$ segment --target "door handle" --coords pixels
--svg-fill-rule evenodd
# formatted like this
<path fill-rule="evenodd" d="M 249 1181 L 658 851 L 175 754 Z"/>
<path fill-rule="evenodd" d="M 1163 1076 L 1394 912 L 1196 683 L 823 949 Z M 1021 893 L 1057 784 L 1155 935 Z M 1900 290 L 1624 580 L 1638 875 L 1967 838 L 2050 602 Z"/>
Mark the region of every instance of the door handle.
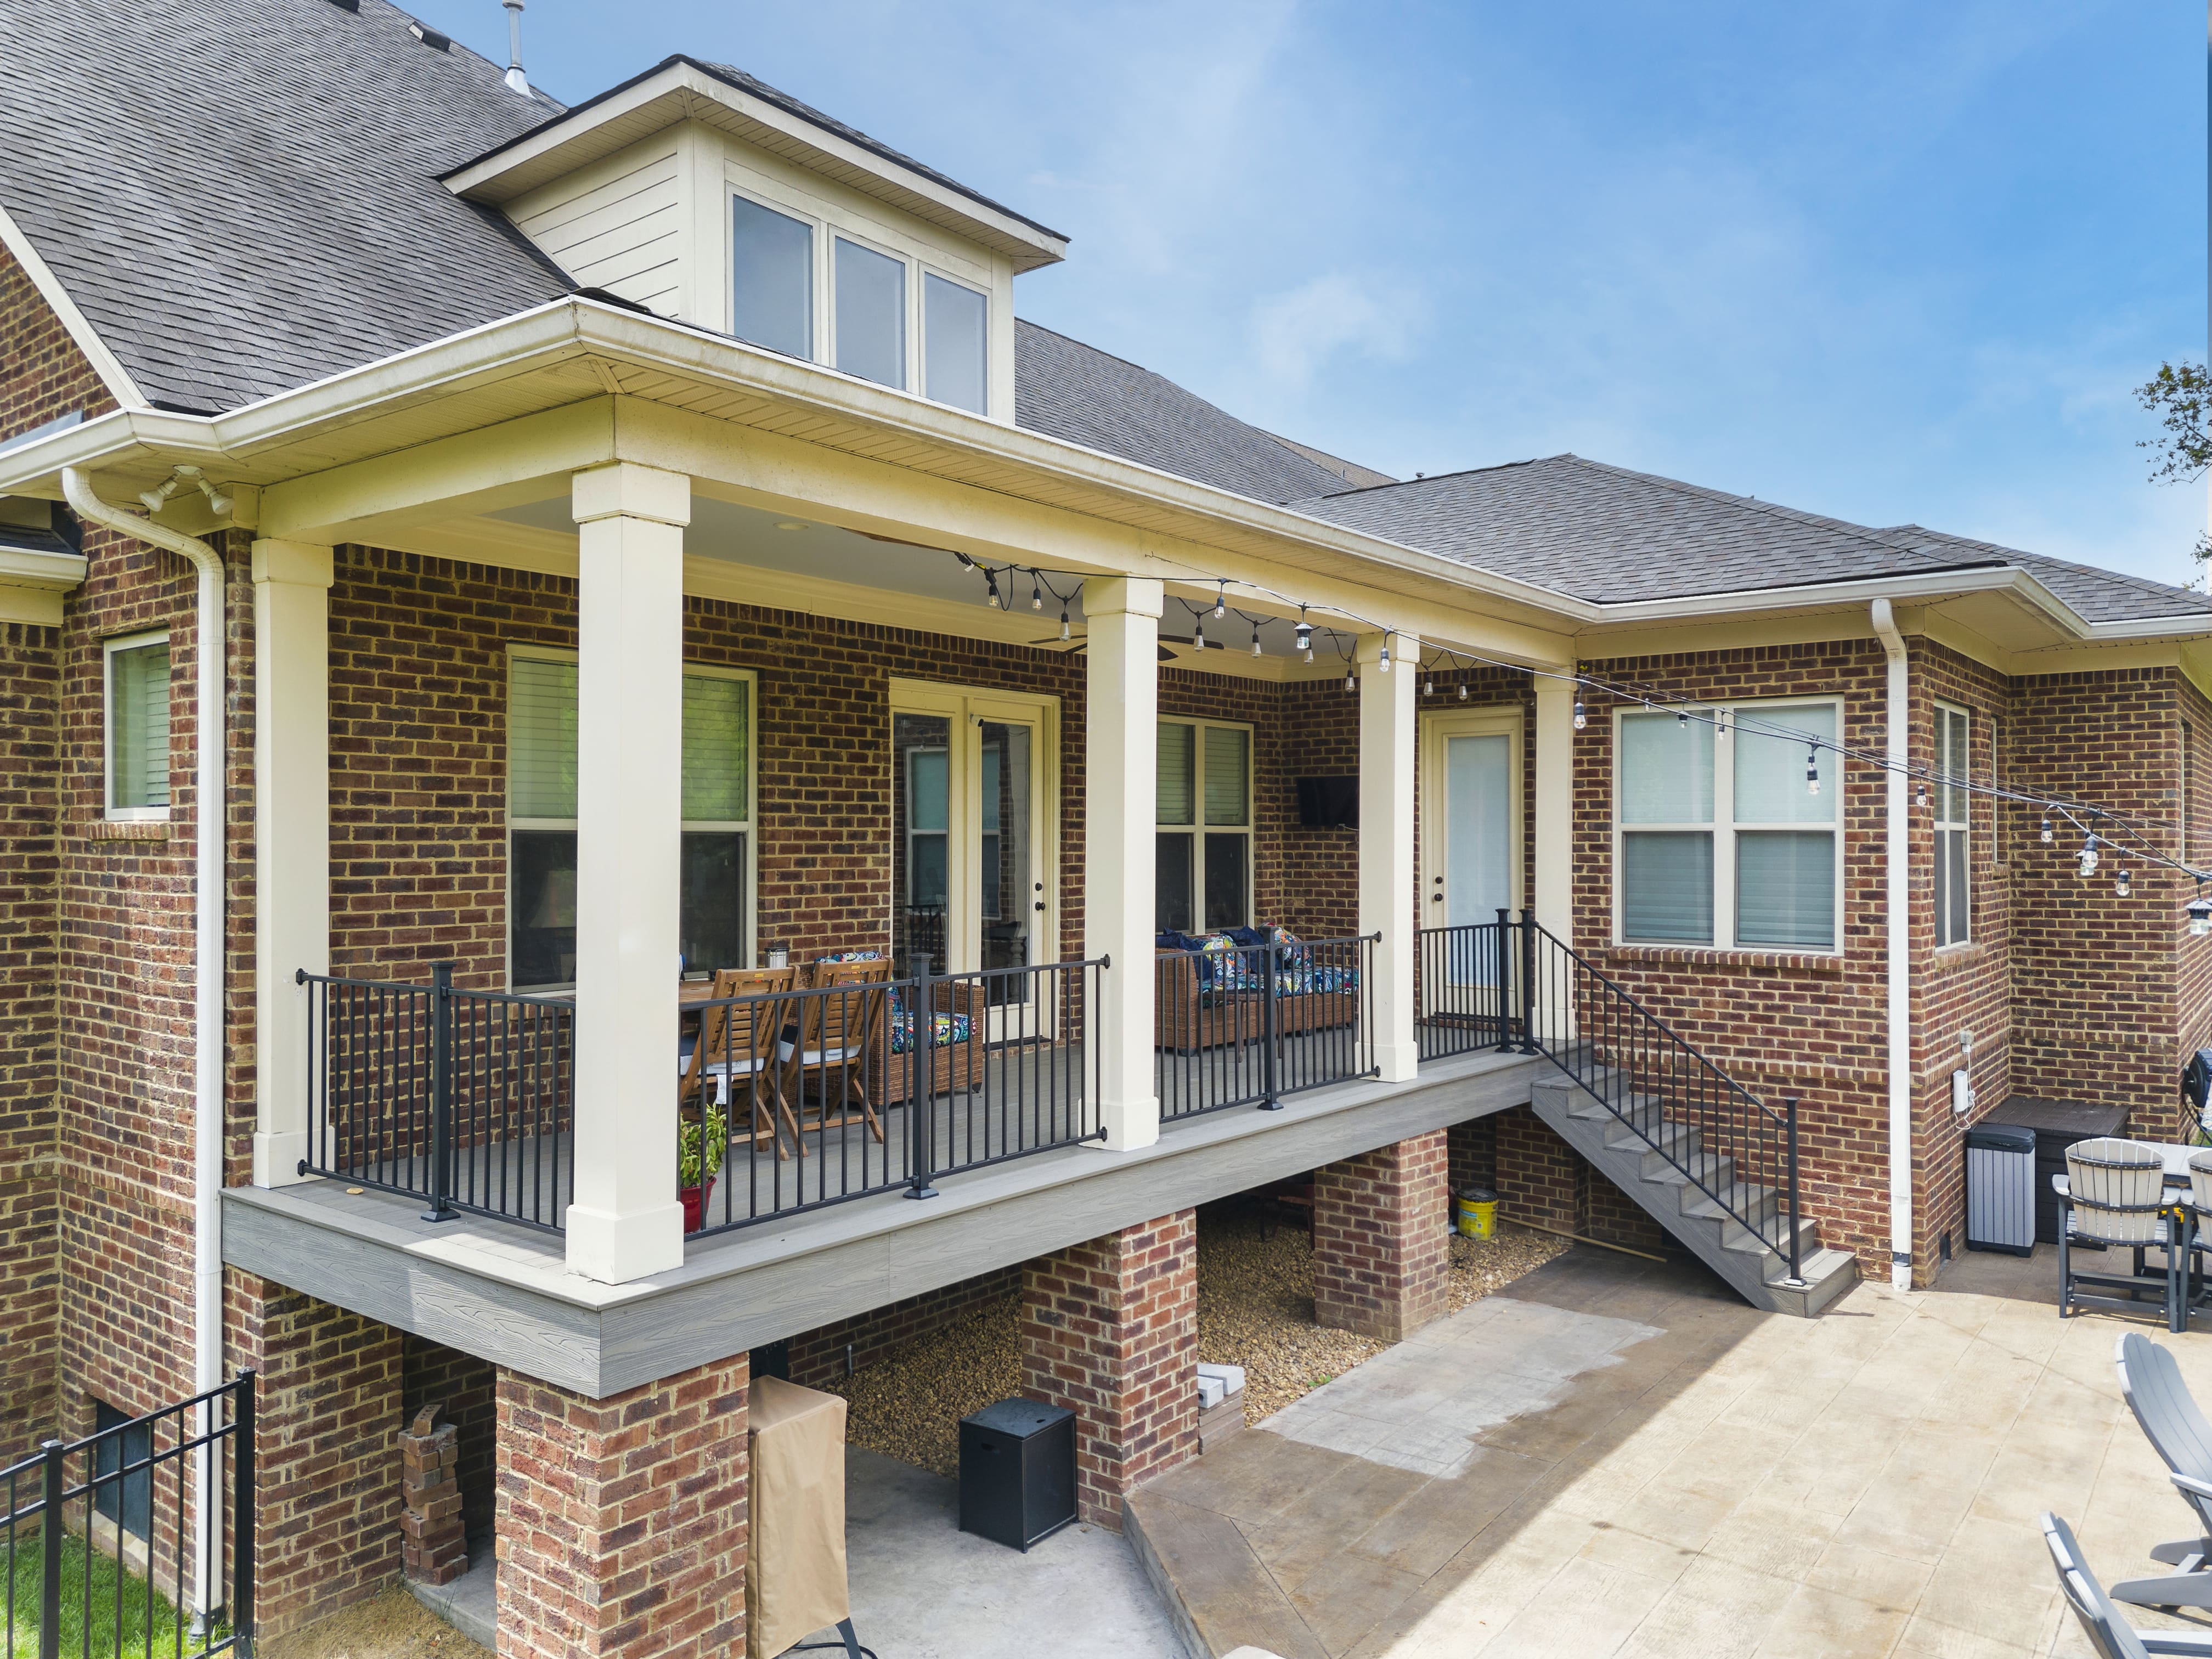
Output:
<path fill-rule="evenodd" d="M 1440 893 L 1432 893 L 1431 897 L 1431 902 L 1441 902 L 1443 896 Z"/>
<path fill-rule="evenodd" d="M 1045 910 L 1046 906 L 1043 901 L 1036 901 L 1033 907 L 1036 911 L 1042 912 Z"/>

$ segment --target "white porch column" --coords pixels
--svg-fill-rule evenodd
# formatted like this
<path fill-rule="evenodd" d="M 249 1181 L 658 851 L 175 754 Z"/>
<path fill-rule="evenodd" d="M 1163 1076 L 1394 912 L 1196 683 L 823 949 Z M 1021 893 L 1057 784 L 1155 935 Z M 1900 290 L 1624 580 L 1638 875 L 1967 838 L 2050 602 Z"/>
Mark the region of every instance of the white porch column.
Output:
<path fill-rule="evenodd" d="M 1574 682 L 1540 675 L 1535 678 L 1534 782 L 1533 807 L 1534 883 L 1530 905 L 1540 925 L 1565 943 L 1573 944 L 1572 892 L 1574 730 L 1571 720 L 1577 691 Z"/>
<path fill-rule="evenodd" d="M 682 561 L 690 493 L 687 476 L 618 462 L 574 474 L 572 509 L 580 531 L 576 1028 L 573 1201 L 567 1213 L 567 1265 L 601 1282 L 621 1283 L 682 1265 L 682 1211 L 677 1197 L 676 1003 L 678 967 L 682 690 Z"/>
<path fill-rule="evenodd" d="M 1379 933 L 1373 965 L 1374 1060 L 1383 1081 L 1409 1080 L 1416 1074 L 1418 1056 L 1414 1018 L 1415 902 L 1414 789 L 1419 641 L 1411 635 L 1362 635 L 1355 647 L 1359 672 L 1358 912 L 1361 933 Z M 1389 672 L 1382 672 L 1382 650 L 1389 647 Z"/>
<path fill-rule="evenodd" d="M 252 1182 L 267 1188 L 299 1182 L 298 1164 L 308 1153 L 309 1094 L 307 989 L 295 982 L 296 971 L 329 972 L 329 850 L 328 592 L 333 579 L 333 551 L 325 546 L 264 538 L 252 545 L 255 659 L 255 997 L 256 1105 Z"/>
<path fill-rule="evenodd" d="M 1112 967 L 1100 976 L 1102 1005 L 1092 1016 L 1093 1039 L 1101 1045 L 1099 1070 L 1106 1151 L 1131 1150 L 1158 1140 L 1159 1116 L 1154 1062 L 1156 817 L 1158 620 L 1163 608 L 1163 584 L 1157 580 L 1130 578 L 1086 580 L 1083 601 L 1089 637 L 1086 676 L 1085 955 L 1111 957 Z"/>

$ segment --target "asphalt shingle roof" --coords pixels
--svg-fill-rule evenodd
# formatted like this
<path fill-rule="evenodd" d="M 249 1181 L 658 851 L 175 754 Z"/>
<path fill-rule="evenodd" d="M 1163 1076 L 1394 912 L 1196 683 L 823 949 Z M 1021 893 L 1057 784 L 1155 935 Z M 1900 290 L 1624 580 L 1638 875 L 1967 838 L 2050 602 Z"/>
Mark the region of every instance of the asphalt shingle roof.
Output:
<path fill-rule="evenodd" d="M 1273 504 L 1343 488 L 1343 478 L 1164 377 L 1039 325 L 1017 320 L 1015 362 L 1016 421 L 1020 427 Z"/>
<path fill-rule="evenodd" d="M 0 54 L 9 84 L 0 104 L 0 200 L 147 397 L 188 410 L 222 410 L 519 312 L 573 287 L 495 212 L 455 199 L 438 175 L 559 112 L 556 100 L 513 93 L 498 67 L 456 44 L 439 52 L 409 33 L 410 16 L 385 0 L 359 0 L 359 12 L 312 0 L 0 0 Z"/>
<path fill-rule="evenodd" d="M 2092 622 L 2212 612 L 2205 596 L 2128 576 L 1919 529 L 1880 530 L 1563 453 L 1544 459 L 1290 501 L 1296 511 L 1590 602 L 1622 603 L 2014 564 L 2028 569 Z"/>

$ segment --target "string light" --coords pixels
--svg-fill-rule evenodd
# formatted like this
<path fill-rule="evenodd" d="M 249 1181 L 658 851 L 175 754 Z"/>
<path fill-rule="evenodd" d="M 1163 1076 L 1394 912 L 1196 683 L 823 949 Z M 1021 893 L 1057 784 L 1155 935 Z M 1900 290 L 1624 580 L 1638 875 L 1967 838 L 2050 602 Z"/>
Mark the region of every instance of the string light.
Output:
<path fill-rule="evenodd" d="M 2044 817 L 2041 821 L 2040 832 L 2040 841 L 2046 845 L 2051 843 L 2054 839 L 2053 827 L 2048 817 Z"/>
<path fill-rule="evenodd" d="M 1424 688 L 1424 696 L 1433 696 L 1434 692 L 1433 677 L 1425 680 Z"/>
<path fill-rule="evenodd" d="M 1468 685 L 1462 682 L 1458 688 L 1458 699 L 1463 702 L 1468 700 L 1469 691 Z"/>
<path fill-rule="evenodd" d="M 1587 729 L 1587 716 L 1585 708 L 1581 697 L 1577 696 L 1573 706 L 1572 723 L 1573 729 L 1579 732 Z"/>
<path fill-rule="evenodd" d="M 1345 689 L 1348 693 L 1356 690 L 1356 684 L 1354 674 L 1349 664 L 1347 664 L 1345 683 Z"/>
<path fill-rule="evenodd" d="M 1820 782 L 1818 766 L 1818 746 L 1808 746 L 1807 765 L 1808 795 L 1817 797 L 1820 792 Z"/>
<path fill-rule="evenodd" d="M 1716 742 L 1724 742 L 1729 738 L 1730 730 L 1725 710 L 1716 710 L 1713 723 Z"/>
<path fill-rule="evenodd" d="M 996 574 L 987 568 L 983 572 L 987 580 L 988 590 L 987 602 L 993 608 L 1001 608 L 1002 599 L 998 586 Z"/>
<path fill-rule="evenodd" d="M 1041 611 L 1043 607 L 1043 601 L 1040 574 L 1033 572 L 1032 610 Z"/>
<path fill-rule="evenodd" d="M 2115 883 L 2115 893 L 2118 897 L 2124 899 L 2130 896 L 2130 872 L 2124 866 L 2118 872 Z"/>
<path fill-rule="evenodd" d="M 1915 805 L 1921 810 L 1925 810 L 1929 805 L 1928 792 L 1924 781 L 1917 786 Z"/>
<path fill-rule="evenodd" d="M 2212 933 L 2212 901 L 2206 900 L 2200 888 L 2197 896 L 2185 909 L 2188 919 L 2188 931 L 2191 936 L 2202 938 Z"/>
<path fill-rule="evenodd" d="M 1064 641 L 1071 639 L 1071 629 L 1069 615 L 1064 603 L 1060 615 L 1060 639 Z"/>
<path fill-rule="evenodd" d="M 1203 630 L 1203 617 L 1194 615 L 1194 649 L 1203 651 L 1206 647 L 1206 640 Z"/>
<path fill-rule="evenodd" d="M 1259 625 L 1255 623 L 1251 642 L 1251 654 L 1256 659 L 1263 654 Z"/>
<path fill-rule="evenodd" d="M 1225 580 L 1218 584 L 1216 605 L 1212 609 L 1212 616 L 1218 620 L 1225 615 Z"/>
<path fill-rule="evenodd" d="M 1686 731 L 1689 725 L 1689 717 L 1686 711 L 1678 711 L 1678 730 Z"/>
<path fill-rule="evenodd" d="M 2080 854 L 2080 875 L 2086 879 L 2093 876 L 2098 866 L 2097 836 L 2092 832 L 2087 836 Z"/>
<path fill-rule="evenodd" d="M 1389 672 L 1390 665 L 1389 649 L 1389 636 L 1387 633 L 1382 636 L 1378 659 L 1378 672 L 1386 674 Z"/>
<path fill-rule="evenodd" d="M 1296 650 L 1305 662 L 1312 661 L 1311 627 L 1306 617 L 1306 607 L 1301 605 L 1299 619 L 1296 627 Z"/>

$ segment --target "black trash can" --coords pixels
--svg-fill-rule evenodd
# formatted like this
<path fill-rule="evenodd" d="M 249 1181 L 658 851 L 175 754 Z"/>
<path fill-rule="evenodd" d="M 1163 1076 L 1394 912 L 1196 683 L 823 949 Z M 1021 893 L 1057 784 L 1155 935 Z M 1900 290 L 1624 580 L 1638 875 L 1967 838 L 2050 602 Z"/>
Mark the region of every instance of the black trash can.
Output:
<path fill-rule="evenodd" d="M 1966 1248 L 2026 1255 L 2032 1255 L 2036 1237 L 2036 1199 L 2037 1135 L 2033 1129 L 2018 1126 L 1984 1122 L 1967 1130 L 1966 1139 Z"/>
<path fill-rule="evenodd" d="M 1000 1401 L 960 1421 L 958 1528 L 1023 1551 L 1076 1519 L 1075 1418 L 1070 1409 L 1018 1398 Z"/>

